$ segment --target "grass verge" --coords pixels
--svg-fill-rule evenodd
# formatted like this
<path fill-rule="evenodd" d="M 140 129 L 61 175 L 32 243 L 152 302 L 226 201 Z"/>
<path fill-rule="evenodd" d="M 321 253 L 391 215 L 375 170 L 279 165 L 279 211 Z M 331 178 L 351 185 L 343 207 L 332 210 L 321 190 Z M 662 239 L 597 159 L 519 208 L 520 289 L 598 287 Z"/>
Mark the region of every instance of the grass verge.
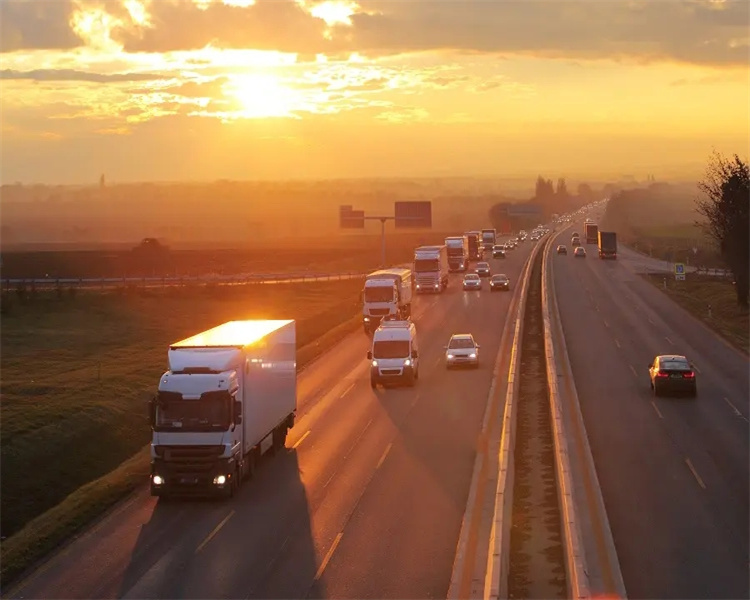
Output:
<path fill-rule="evenodd" d="M 650 282 L 720 335 L 731 344 L 745 353 L 750 355 L 750 320 L 748 311 L 739 308 L 736 301 L 736 293 L 731 281 L 721 278 L 689 274 L 684 282 L 668 279 L 666 291 L 663 286 L 663 275 L 642 275 Z M 711 316 L 707 309 L 711 305 Z"/>
<path fill-rule="evenodd" d="M 46 554 L 146 481 L 149 469 L 148 440 L 150 432 L 143 402 L 165 368 L 165 350 L 170 342 L 232 318 L 297 318 L 298 368 L 302 368 L 360 325 L 358 316 L 360 280 L 320 284 L 241 287 L 234 289 L 222 288 L 219 298 L 198 289 L 177 295 L 166 289 L 155 298 L 86 295 L 62 300 L 42 296 L 3 319 L 2 348 L 4 358 L 3 383 L 3 517 L 10 536 L 0 545 L 0 585 L 5 586 Z M 23 477 L 24 469 L 34 469 L 35 478 Z"/>

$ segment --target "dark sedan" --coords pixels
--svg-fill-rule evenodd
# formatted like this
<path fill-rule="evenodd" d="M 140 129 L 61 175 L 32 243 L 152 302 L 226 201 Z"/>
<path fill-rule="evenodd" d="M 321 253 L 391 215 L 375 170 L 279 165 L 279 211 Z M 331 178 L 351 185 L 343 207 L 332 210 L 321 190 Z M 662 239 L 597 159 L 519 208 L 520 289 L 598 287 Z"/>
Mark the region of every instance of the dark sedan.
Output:
<path fill-rule="evenodd" d="M 476 274 L 482 277 L 490 277 L 491 273 L 491 269 L 489 263 L 485 262 L 478 262 L 475 269 Z"/>
<path fill-rule="evenodd" d="M 500 291 L 509 291 L 509 281 L 508 277 L 504 274 L 497 274 L 493 275 L 490 281 L 490 285 L 491 291 L 499 290 Z"/>
<path fill-rule="evenodd" d="M 648 365 L 650 384 L 655 396 L 671 392 L 686 393 L 693 397 L 697 395 L 696 373 L 694 367 L 684 355 L 659 355 Z"/>
<path fill-rule="evenodd" d="M 504 246 L 500 245 L 495 245 L 492 250 L 492 257 L 495 258 L 505 258 L 506 256 L 504 248 Z"/>

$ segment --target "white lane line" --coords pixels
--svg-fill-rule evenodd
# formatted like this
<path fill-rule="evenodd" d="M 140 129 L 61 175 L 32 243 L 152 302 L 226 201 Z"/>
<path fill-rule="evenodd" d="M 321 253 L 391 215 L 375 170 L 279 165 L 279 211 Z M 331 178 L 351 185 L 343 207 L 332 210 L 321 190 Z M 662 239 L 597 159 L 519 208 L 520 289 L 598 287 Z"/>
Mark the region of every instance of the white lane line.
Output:
<path fill-rule="evenodd" d="M 379 460 L 376 467 L 376 470 L 380 468 L 380 467 L 383 463 L 392 447 L 392 443 L 389 443 Z"/>
<path fill-rule="evenodd" d="M 348 394 L 348 392 L 352 390 L 355 385 L 356 382 L 352 382 L 350 386 L 339 396 L 339 398 L 343 398 L 344 396 Z"/>
<path fill-rule="evenodd" d="M 605 320 L 604 319 L 604 324 L 606 328 L 609 328 L 610 327 L 609 323 Z"/>
<path fill-rule="evenodd" d="M 652 399 L 651 403 L 659 418 L 662 419 L 664 418 L 658 407 Z"/>
<path fill-rule="evenodd" d="M 674 345 L 674 343 L 669 337 L 665 336 L 665 339 L 669 344 Z"/>
<path fill-rule="evenodd" d="M 653 325 L 654 324 L 655 324 L 653 320 L 652 321 L 651 317 L 648 317 L 648 322 Z"/>
<path fill-rule="evenodd" d="M 740 417 L 746 421 L 746 422 L 750 422 L 747 417 L 744 416 L 739 410 L 729 399 L 725 397 L 724 399 L 726 403 L 730 406 L 735 415 Z"/>
<path fill-rule="evenodd" d="M 629 365 L 629 367 L 631 371 L 636 378 L 638 378 L 638 374 L 635 369 L 632 365 Z"/>
<path fill-rule="evenodd" d="M 314 581 L 318 581 L 322 575 L 342 537 L 343 532 L 337 533 L 337 535 L 330 549 L 329 550 L 315 575 Z"/>
<path fill-rule="evenodd" d="M 615 338 L 614 340 L 615 344 L 618 348 L 621 348 L 621 345 L 618 339 Z"/>
<path fill-rule="evenodd" d="M 702 373 L 700 369 L 697 366 L 693 365 L 694 370 L 698 373 Z"/>
<path fill-rule="evenodd" d="M 302 435 L 292 447 L 292 449 L 296 449 L 310 434 L 312 430 L 308 430 L 307 432 Z"/>
<path fill-rule="evenodd" d="M 195 554 L 199 553 L 211 540 L 221 529 L 229 520 L 235 513 L 233 509 L 209 534 L 197 548 L 196 547 Z"/>
<path fill-rule="evenodd" d="M 701 488 L 706 489 L 706 487 L 703 481 L 692 464 L 689 458 L 685 458 L 685 461 L 688 467 L 694 476 Z"/>

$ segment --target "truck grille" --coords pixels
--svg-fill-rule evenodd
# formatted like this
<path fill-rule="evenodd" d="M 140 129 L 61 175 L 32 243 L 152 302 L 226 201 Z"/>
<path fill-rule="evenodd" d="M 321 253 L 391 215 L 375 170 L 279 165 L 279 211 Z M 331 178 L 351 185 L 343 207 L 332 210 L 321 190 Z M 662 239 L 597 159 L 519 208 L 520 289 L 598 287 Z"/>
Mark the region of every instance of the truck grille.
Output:
<path fill-rule="evenodd" d="M 381 316 L 389 314 L 389 309 L 385 308 L 371 308 L 369 311 L 371 316 Z"/>
<path fill-rule="evenodd" d="M 189 474 L 193 475 L 212 474 L 218 460 L 223 453 L 224 447 L 220 445 L 216 446 L 170 446 L 160 445 L 155 447 L 155 453 L 169 465 L 169 470 L 172 475 Z"/>

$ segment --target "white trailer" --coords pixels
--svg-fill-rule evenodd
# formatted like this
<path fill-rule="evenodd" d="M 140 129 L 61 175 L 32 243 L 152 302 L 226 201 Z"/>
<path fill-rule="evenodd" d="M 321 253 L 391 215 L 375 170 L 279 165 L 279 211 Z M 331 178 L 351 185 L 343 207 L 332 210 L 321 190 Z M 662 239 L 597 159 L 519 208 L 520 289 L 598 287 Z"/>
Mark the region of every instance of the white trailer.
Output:
<path fill-rule="evenodd" d="M 466 234 L 462 236 L 453 236 L 444 238 L 447 249 L 449 268 L 452 271 L 466 271 L 469 263 L 469 238 Z"/>
<path fill-rule="evenodd" d="M 422 293 L 429 292 L 440 293 L 448 286 L 449 276 L 449 268 L 447 252 L 447 247 L 444 245 L 436 245 L 434 246 L 423 246 L 415 249 L 414 264 L 414 269 L 417 293 Z"/>
<path fill-rule="evenodd" d="M 185 493 L 233 495 L 243 480 L 254 473 L 258 458 L 268 450 L 275 452 L 284 448 L 288 429 L 293 426 L 296 412 L 296 325 L 294 320 L 249 320 L 229 322 L 173 344 L 168 348 L 169 370 L 160 378 L 157 395 L 151 400 L 152 445 L 151 494 L 157 496 Z"/>
<path fill-rule="evenodd" d="M 369 334 L 375 331 L 384 317 L 393 317 L 401 319 L 410 318 L 414 283 L 414 279 L 411 270 L 407 268 L 391 268 L 376 271 L 366 276 L 363 291 L 363 324 L 365 332 Z"/>

